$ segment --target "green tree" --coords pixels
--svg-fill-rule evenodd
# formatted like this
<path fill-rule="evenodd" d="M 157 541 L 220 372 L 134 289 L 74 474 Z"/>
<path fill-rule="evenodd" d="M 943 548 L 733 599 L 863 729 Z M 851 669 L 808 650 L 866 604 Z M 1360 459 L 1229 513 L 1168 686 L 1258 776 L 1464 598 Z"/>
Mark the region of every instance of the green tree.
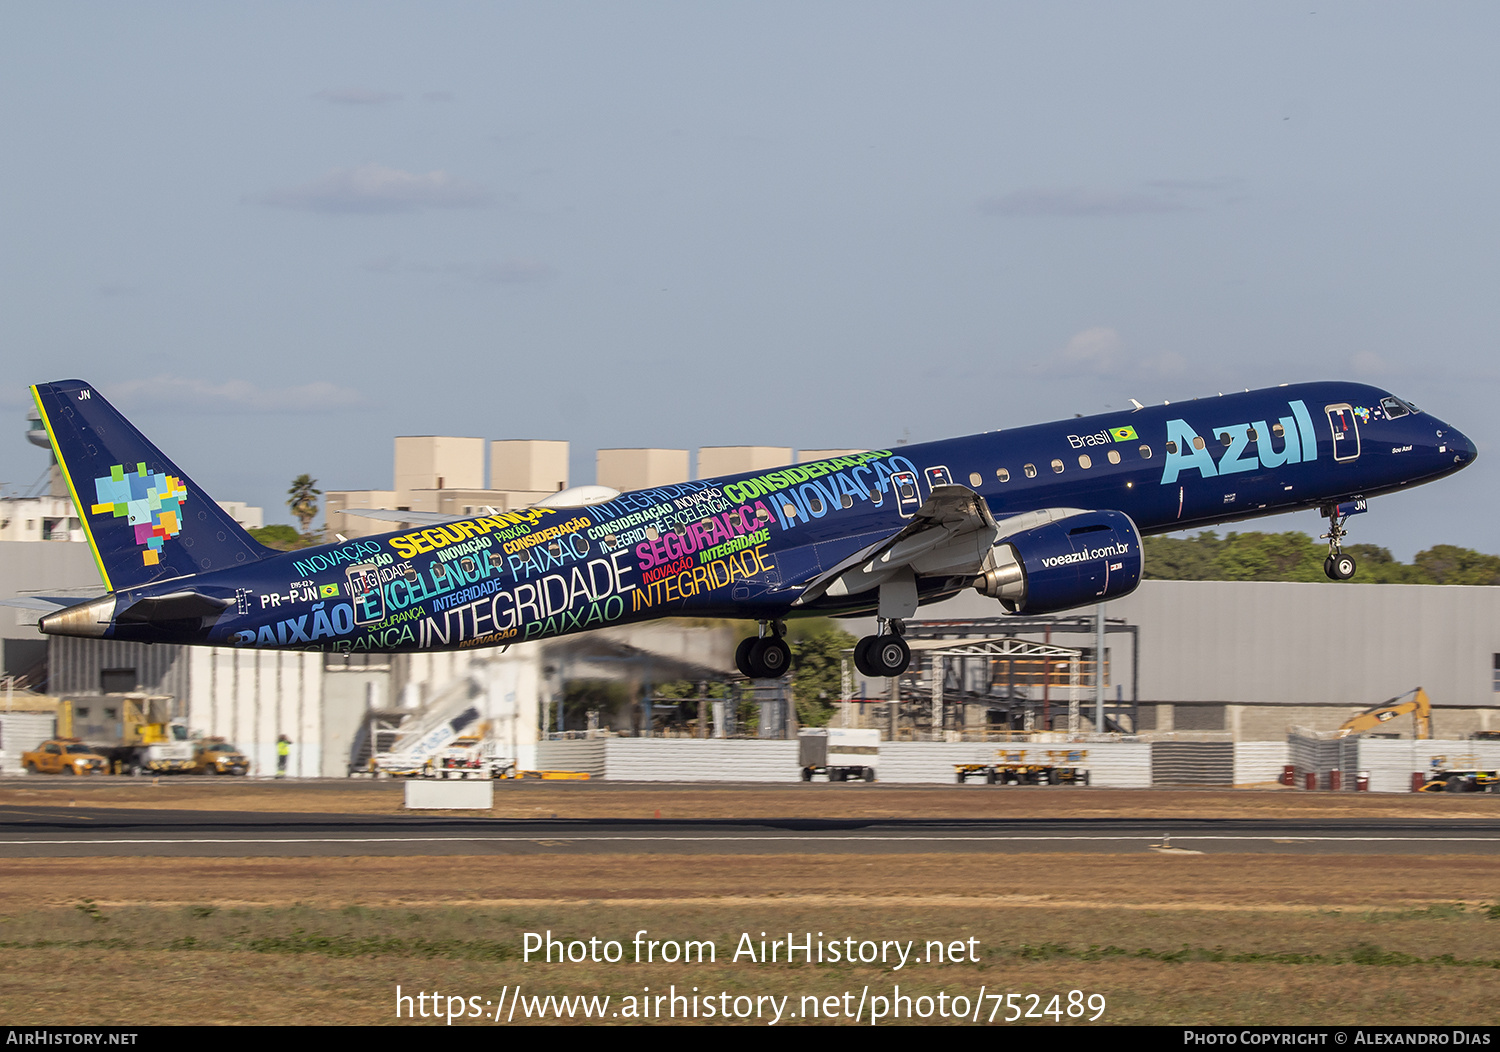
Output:
<path fill-rule="evenodd" d="M 579 679 L 567 681 L 564 686 L 562 701 L 566 726 L 575 729 L 587 727 L 588 712 L 595 709 L 599 712 L 601 725 L 607 725 L 612 717 L 629 705 L 631 691 L 628 684 L 619 681 L 599 679 Z M 554 730 L 556 726 L 548 726 L 548 730 Z"/>
<path fill-rule="evenodd" d="M 817 727 L 826 725 L 836 710 L 835 705 L 842 695 L 841 660 L 844 656 L 843 651 L 856 643 L 855 637 L 825 619 L 791 622 L 788 634 L 793 657 L 792 690 L 799 725 Z"/>
<path fill-rule="evenodd" d="M 1207 580 L 1326 581 L 1322 563 L 1327 554 L 1326 545 L 1302 533 L 1231 533 L 1221 539 L 1210 530 L 1191 538 L 1149 537 L 1144 539 L 1145 575 L 1148 579 Z M 1359 562 L 1358 583 L 1500 585 L 1500 557 L 1450 545 L 1439 545 L 1418 554 L 1410 565 L 1397 561 L 1389 550 L 1372 544 L 1351 544 L 1344 549 Z"/>
<path fill-rule="evenodd" d="M 1298 581 L 1314 581 L 1326 579 L 1322 564 L 1327 552 L 1305 534 L 1296 532 L 1274 534 L 1252 533 L 1229 533 L 1215 554 L 1214 564 L 1219 580 Z"/>
<path fill-rule="evenodd" d="M 256 541 L 268 547 L 283 551 L 288 551 L 307 546 L 307 541 L 292 526 L 283 524 L 273 524 L 267 526 L 251 529 L 247 531 Z"/>
<path fill-rule="evenodd" d="M 1418 553 L 1414 559 L 1415 566 L 1431 577 L 1433 583 L 1465 585 L 1491 585 L 1500 584 L 1500 557 L 1489 555 L 1451 545 L 1439 545 Z"/>
<path fill-rule="evenodd" d="M 311 538 L 311 524 L 318 512 L 318 498 L 322 492 L 316 488 L 316 480 L 307 474 L 301 474 L 294 480 L 290 489 L 287 504 L 293 515 L 301 521 L 303 537 Z"/>
<path fill-rule="evenodd" d="M 1162 536 L 1144 537 L 1145 575 L 1147 579 L 1189 580 L 1215 580 L 1214 557 L 1220 541 L 1214 531 L 1206 531 L 1193 538 L 1178 538 Z"/>

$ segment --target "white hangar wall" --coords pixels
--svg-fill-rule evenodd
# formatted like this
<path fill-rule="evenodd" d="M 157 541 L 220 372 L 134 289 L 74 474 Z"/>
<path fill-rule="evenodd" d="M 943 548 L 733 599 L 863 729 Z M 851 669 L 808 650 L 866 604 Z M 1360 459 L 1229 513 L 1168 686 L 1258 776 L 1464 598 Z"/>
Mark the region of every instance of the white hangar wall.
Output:
<path fill-rule="evenodd" d="M 53 694 L 71 697 L 99 696 L 105 670 L 133 670 L 137 690 L 176 698 L 175 711 L 186 718 L 191 732 L 228 738 L 252 760 L 252 775 L 275 774 L 277 736 L 284 734 L 292 741 L 287 768 L 288 777 L 344 777 L 359 745 L 369 712 L 445 703 L 451 686 L 470 681 L 475 688 L 454 699 L 460 709 L 472 703 L 491 724 L 491 734 L 517 751 L 534 748 L 538 738 L 541 648 L 534 645 L 474 652 L 408 655 L 341 655 L 313 652 L 154 645 L 72 637 L 48 638 Z"/>
<path fill-rule="evenodd" d="M 1493 656 L 1500 653 L 1500 587 L 1312 583 L 1147 581 L 1132 595 L 1106 605 L 1106 617 L 1121 617 L 1140 627 L 1140 692 L 1142 700 L 1206 700 L 1262 704 L 1367 706 L 1420 685 L 1440 707 L 1486 707 L 1495 705 Z"/>
<path fill-rule="evenodd" d="M 1282 737 L 1287 723 L 1337 726 L 1346 716 L 1421 685 L 1430 694 L 1442 734 L 1500 729 L 1494 662 L 1500 651 L 1500 587 L 1332 583 L 1144 581 L 1134 594 L 1105 604 L 1105 618 L 1136 626 L 1139 643 L 1139 668 L 1132 668 L 1130 636 L 1116 631 L 1108 635 L 1111 699 L 1119 684 L 1128 703 L 1136 675 L 1141 705 L 1164 709 L 1210 705 L 1231 706 L 1221 728 L 1244 737 Z M 968 590 L 949 600 L 920 608 L 917 621 L 1003 617 L 998 603 Z M 1052 633 L 1053 644 L 1092 649 L 1093 633 Z M 853 619 L 846 626 L 857 634 L 873 630 L 873 622 Z M 1058 616 L 1093 618 L 1093 607 Z M 1170 730 L 1166 721 L 1146 729 Z M 1409 734 L 1409 718 L 1398 729 Z"/>

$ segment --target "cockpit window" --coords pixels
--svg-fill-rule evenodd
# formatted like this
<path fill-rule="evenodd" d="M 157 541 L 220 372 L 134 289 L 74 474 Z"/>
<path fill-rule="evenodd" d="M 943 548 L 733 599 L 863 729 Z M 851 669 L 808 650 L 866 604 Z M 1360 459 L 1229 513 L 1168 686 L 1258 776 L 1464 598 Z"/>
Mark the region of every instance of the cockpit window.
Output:
<path fill-rule="evenodd" d="M 1387 397 L 1382 399 L 1381 406 L 1387 418 L 1393 420 L 1409 414 L 1408 408 L 1398 399 L 1394 397 Z"/>

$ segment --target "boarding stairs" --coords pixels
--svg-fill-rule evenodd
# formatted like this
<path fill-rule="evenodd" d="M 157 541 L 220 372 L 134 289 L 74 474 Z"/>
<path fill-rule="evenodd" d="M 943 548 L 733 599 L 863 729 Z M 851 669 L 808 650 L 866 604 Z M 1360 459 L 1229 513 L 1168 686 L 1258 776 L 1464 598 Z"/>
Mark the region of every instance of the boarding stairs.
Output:
<path fill-rule="evenodd" d="M 470 676 L 460 679 L 435 697 L 431 703 L 404 721 L 389 751 L 376 753 L 371 762 L 376 774 L 397 775 L 419 775 L 427 772 L 433 760 L 479 720 L 480 713 L 473 700 L 482 693 L 485 687 L 474 678 Z"/>

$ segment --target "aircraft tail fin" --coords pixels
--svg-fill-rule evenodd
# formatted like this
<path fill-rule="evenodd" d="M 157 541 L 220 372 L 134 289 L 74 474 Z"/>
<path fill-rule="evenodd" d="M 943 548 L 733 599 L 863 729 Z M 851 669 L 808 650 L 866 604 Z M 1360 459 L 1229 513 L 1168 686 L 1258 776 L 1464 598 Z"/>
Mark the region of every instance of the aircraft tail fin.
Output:
<path fill-rule="evenodd" d="M 105 586 L 113 591 L 258 561 L 278 553 L 259 544 L 90 385 L 76 379 L 32 386 L 32 393 L 90 543 Z"/>

